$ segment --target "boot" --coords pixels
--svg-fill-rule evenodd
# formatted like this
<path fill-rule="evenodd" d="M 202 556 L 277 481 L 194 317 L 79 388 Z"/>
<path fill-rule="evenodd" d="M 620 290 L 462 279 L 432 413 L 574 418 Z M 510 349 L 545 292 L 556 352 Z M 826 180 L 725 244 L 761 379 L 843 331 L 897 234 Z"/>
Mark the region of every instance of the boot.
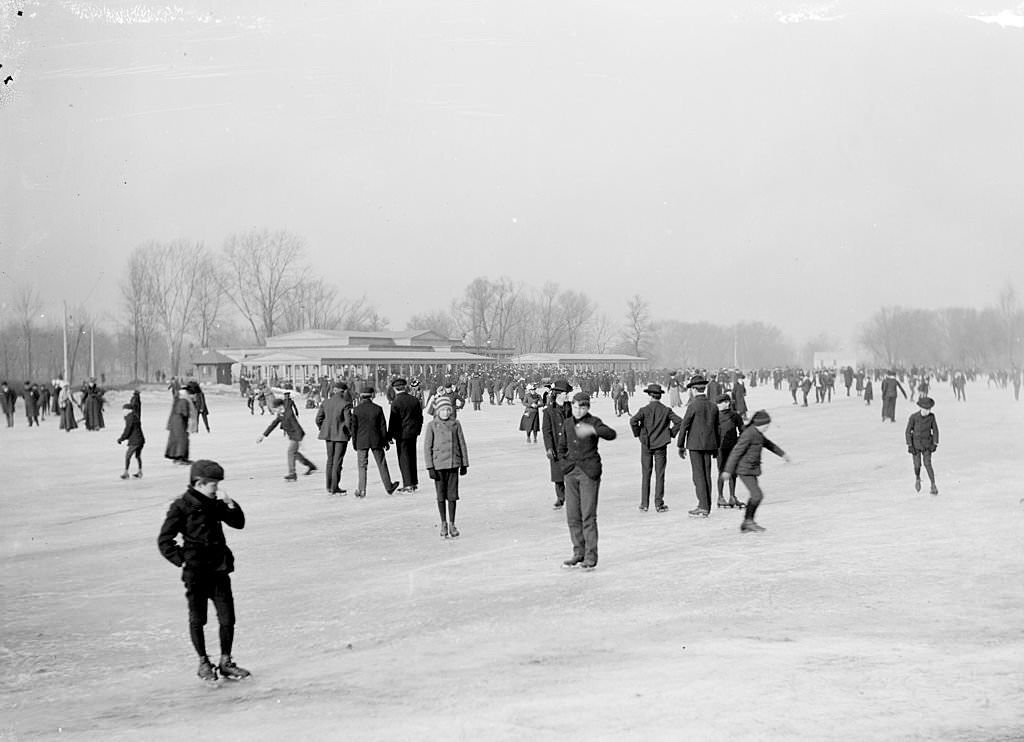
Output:
<path fill-rule="evenodd" d="M 762 532 L 766 530 L 765 528 L 757 524 L 754 520 L 750 519 L 751 520 L 744 520 L 741 526 L 741 532 Z"/>
<path fill-rule="evenodd" d="M 915 480 L 915 491 L 920 493 L 921 489 L 921 480 L 918 476 Z"/>
<path fill-rule="evenodd" d="M 938 490 L 936 484 L 933 482 L 931 485 L 930 490 L 930 494 L 934 495 L 938 495 Z"/>
<path fill-rule="evenodd" d="M 744 508 L 746 504 L 736 499 L 735 495 L 731 495 L 728 503 L 728 507 L 733 508 Z"/>
<path fill-rule="evenodd" d="M 717 508 L 723 508 L 728 507 L 727 503 L 723 496 L 724 495 L 719 494 L 717 502 Z"/>
<path fill-rule="evenodd" d="M 448 525 L 446 521 L 442 521 L 440 528 L 440 537 L 443 539 L 447 539 L 449 536 L 448 529 Z"/>
<path fill-rule="evenodd" d="M 204 681 L 212 682 L 217 680 L 217 674 L 215 669 L 210 662 L 208 657 L 204 657 L 200 658 L 197 672 L 197 676 Z"/>
<path fill-rule="evenodd" d="M 218 669 L 222 677 L 233 680 L 239 680 L 250 677 L 251 673 L 247 670 L 236 665 L 230 656 L 222 656 Z"/>
<path fill-rule="evenodd" d="M 460 533 L 456 527 L 454 522 L 452 522 L 449 528 L 449 534 L 451 538 L 455 538 L 459 537 Z"/>

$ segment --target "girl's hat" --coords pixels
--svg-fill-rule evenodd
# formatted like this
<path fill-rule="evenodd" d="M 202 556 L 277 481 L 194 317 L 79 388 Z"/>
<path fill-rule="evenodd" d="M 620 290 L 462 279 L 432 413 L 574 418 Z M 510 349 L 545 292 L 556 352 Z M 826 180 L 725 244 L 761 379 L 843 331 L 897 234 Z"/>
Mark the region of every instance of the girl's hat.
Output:
<path fill-rule="evenodd" d="M 447 408 L 451 411 L 454 409 L 452 403 L 448 398 L 444 397 L 437 402 L 435 406 L 435 414 L 440 412 L 443 408 Z"/>
<path fill-rule="evenodd" d="M 771 421 L 770 415 L 764 410 L 757 410 L 751 418 L 751 424 L 756 426 L 769 424 Z"/>

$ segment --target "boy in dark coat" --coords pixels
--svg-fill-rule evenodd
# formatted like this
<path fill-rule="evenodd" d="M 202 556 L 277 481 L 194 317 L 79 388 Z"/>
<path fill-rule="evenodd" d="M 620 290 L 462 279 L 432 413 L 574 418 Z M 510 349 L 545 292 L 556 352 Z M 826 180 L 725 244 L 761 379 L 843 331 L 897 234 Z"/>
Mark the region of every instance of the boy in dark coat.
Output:
<path fill-rule="evenodd" d="M 750 424 L 744 429 L 730 455 L 721 478 L 730 480 L 735 476 L 739 476 L 750 493 L 741 532 L 761 532 L 766 530 L 753 520 L 757 509 L 764 498 L 757 479 L 761 474 L 761 459 L 762 449 L 766 448 L 789 463 L 790 459 L 786 453 L 763 434 L 772 420 L 766 411 L 760 409 L 752 416 Z"/>
<path fill-rule="evenodd" d="M 245 526 L 244 513 L 238 504 L 217 487 L 224 478 L 224 469 L 214 461 L 200 460 L 193 463 L 190 469 L 190 482 L 187 491 L 171 504 L 158 538 L 158 546 L 162 555 L 175 566 L 181 568 L 189 612 L 190 638 L 199 657 L 198 676 L 203 680 L 216 681 L 218 671 L 222 677 L 237 680 L 250 676 L 249 672 L 235 664 L 231 655 L 234 635 L 235 615 L 230 575 L 234 567 L 234 557 L 226 543 L 221 522 L 239 530 Z M 217 611 L 221 656 L 216 670 L 207 656 L 204 627 L 207 621 L 208 602 L 212 600 Z M 181 544 L 176 541 L 180 534 Z"/>
<path fill-rule="evenodd" d="M 652 383 L 643 391 L 650 396 L 650 402 L 629 419 L 630 428 L 634 436 L 640 440 L 641 464 L 641 500 L 639 511 L 648 512 L 650 496 L 652 468 L 655 478 L 655 506 L 657 512 L 665 512 L 669 508 L 664 502 L 665 473 L 667 458 L 666 452 L 668 445 L 678 432 L 683 420 L 660 401 L 664 391 L 660 384 Z"/>
<path fill-rule="evenodd" d="M 289 440 L 289 445 L 287 451 L 287 464 L 288 472 L 284 479 L 292 483 L 297 480 L 295 468 L 297 459 L 307 467 L 306 475 L 312 474 L 317 468 L 314 463 L 307 459 L 299 450 L 301 442 L 304 438 L 305 434 L 295 415 L 295 406 L 287 400 L 275 399 L 273 403 L 276 413 L 276 417 L 257 440 L 259 445 L 279 424 Z"/>
<path fill-rule="evenodd" d="M 915 478 L 915 490 L 919 492 L 921 488 L 920 472 L 922 463 L 922 459 L 931 483 L 930 492 L 933 496 L 938 494 L 931 458 L 932 454 L 937 448 L 939 441 L 939 432 L 936 419 L 931 411 L 934 405 L 934 399 L 923 395 L 917 402 L 920 410 L 911 414 L 908 420 L 905 435 L 908 451 L 912 455 Z"/>
<path fill-rule="evenodd" d="M 388 436 L 394 441 L 403 485 L 398 491 L 412 493 L 418 489 L 418 478 L 416 448 L 417 440 L 422 431 L 424 418 L 420 402 L 408 393 L 408 385 L 406 379 L 398 378 L 391 383 L 395 391 L 395 396 L 391 404 L 388 428 Z M 473 409 L 479 409 L 478 401 Z"/>
<path fill-rule="evenodd" d="M 134 478 L 142 478 L 142 471 L 141 452 L 145 444 L 145 440 L 139 416 L 135 411 L 131 403 L 127 403 L 122 406 L 126 426 L 117 441 L 118 445 L 127 440 L 128 444 L 125 456 L 124 470 L 120 478 L 126 480 L 129 476 L 129 469 L 132 456 L 137 459 L 138 471 L 134 474 Z"/>
<path fill-rule="evenodd" d="M 574 396 L 572 402 L 572 416 L 562 424 L 566 435 L 559 441 L 558 456 L 562 461 L 566 488 L 566 506 L 567 522 L 573 547 L 573 555 L 562 564 L 567 568 L 579 566 L 586 570 L 595 569 L 598 559 L 598 543 L 597 510 L 599 489 L 602 472 L 602 464 L 598 449 L 598 439 L 613 440 L 617 435 L 615 430 L 607 426 L 598 418 L 590 415 L 590 396 L 582 391 Z"/>
<path fill-rule="evenodd" d="M 347 385 L 341 381 L 332 387 L 329 397 L 321 405 L 315 418 L 315 423 L 319 428 L 318 439 L 325 441 L 327 458 L 326 469 L 326 487 L 328 495 L 344 495 L 347 491 L 339 486 L 343 462 L 350 438 L 350 428 L 351 406 L 347 392 Z"/>

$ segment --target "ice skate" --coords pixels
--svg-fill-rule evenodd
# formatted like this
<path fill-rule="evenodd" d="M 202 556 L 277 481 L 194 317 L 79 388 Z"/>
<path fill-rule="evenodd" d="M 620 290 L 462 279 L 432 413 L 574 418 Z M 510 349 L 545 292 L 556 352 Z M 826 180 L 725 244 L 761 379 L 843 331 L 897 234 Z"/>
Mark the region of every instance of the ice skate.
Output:
<path fill-rule="evenodd" d="M 555 510 L 561 510 L 564 506 L 564 501 L 557 501 L 553 504 L 552 509 Z"/>
<path fill-rule="evenodd" d="M 449 528 L 449 536 L 452 538 L 457 538 L 461 535 L 459 531 L 453 522 Z"/>
<path fill-rule="evenodd" d="M 568 569 L 572 569 L 577 567 L 584 562 L 583 557 L 574 556 L 562 562 L 562 567 Z"/>
<path fill-rule="evenodd" d="M 144 476 L 141 470 L 131 476 L 135 477 L 134 478 L 140 479 Z"/>
<path fill-rule="evenodd" d="M 657 506 L 656 507 L 656 512 L 661 513 L 669 511 L 669 507 L 663 503 Z"/>
<path fill-rule="evenodd" d="M 448 525 L 447 522 L 442 522 L 440 528 L 440 537 L 443 539 L 448 539 L 449 537 Z"/>
<path fill-rule="evenodd" d="M 930 489 L 930 494 L 933 495 L 937 495 L 939 494 L 937 486 L 933 483 L 932 482 Z"/>
<path fill-rule="evenodd" d="M 241 680 L 250 677 L 251 673 L 247 670 L 236 665 L 232 658 L 230 656 L 222 658 L 218 668 L 221 677 L 232 680 Z"/>
<path fill-rule="evenodd" d="M 752 520 L 745 520 L 741 526 L 741 532 L 764 532 L 766 529 L 758 524 Z"/>
<path fill-rule="evenodd" d="M 717 508 L 724 508 L 729 507 L 729 505 L 723 496 L 719 495 L 717 502 Z"/>
<path fill-rule="evenodd" d="M 197 672 L 197 676 L 202 680 L 208 682 L 215 682 L 217 679 L 217 672 L 206 656 L 200 659 Z"/>
<path fill-rule="evenodd" d="M 730 496 L 729 502 L 728 503 L 728 507 L 733 508 L 743 508 L 747 505 L 745 503 L 740 501 L 734 496 Z"/>
<path fill-rule="evenodd" d="M 921 481 L 919 477 L 915 479 L 915 491 L 920 493 L 921 489 Z"/>
<path fill-rule="evenodd" d="M 285 476 L 284 480 L 289 482 L 293 482 L 297 481 L 297 475 L 293 473 L 292 473 Z"/>
<path fill-rule="evenodd" d="M 709 516 L 709 512 L 698 507 L 688 512 L 688 516 L 695 518 L 706 518 Z"/>
<path fill-rule="evenodd" d="M 126 471 L 120 475 L 121 480 L 125 480 L 129 478 L 129 473 Z"/>

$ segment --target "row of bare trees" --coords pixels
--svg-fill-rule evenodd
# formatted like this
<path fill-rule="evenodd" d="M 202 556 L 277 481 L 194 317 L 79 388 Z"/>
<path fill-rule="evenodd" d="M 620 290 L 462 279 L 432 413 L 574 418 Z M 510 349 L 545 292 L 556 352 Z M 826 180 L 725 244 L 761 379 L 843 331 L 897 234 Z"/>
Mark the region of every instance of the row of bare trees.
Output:
<path fill-rule="evenodd" d="M 153 339 L 159 337 L 164 342 L 172 375 L 180 372 L 186 338 L 202 349 L 227 340 L 240 340 L 236 322 L 247 328 L 251 342 L 259 346 L 271 335 L 307 328 L 381 330 L 387 322 L 363 296 L 349 301 L 340 296 L 337 289 L 312 273 L 306 260 L 304 240 L 290 232 L 262 229 L 228 236 L 220 252 L 209 250 L 203 243 L 184 240 L 153 242 L 138 246 L 131 255 L 121 287 L 124 321 L 130 341 L 134 378 L 148 378 Z"/>
<path fill-rule="evenodd" d="M 953 307 L 937 310 L 929 310 L 895 307 L 884 307 L 875 312 L 861 330 L 860 344 L 870 352 L 876 362 L 891 366 L 934 365 L 938 364 L 963 368 L 996 367 L 1018 367 L 1024 352 L 1024 315 L 1013 287 L 1008 284 L 1000 293 L 994 306 L 983 309 Z"/>
<path fill-rule="evenodd" d="M 412 329 L 430 329 L 462 340 L 468 346 L 514 347 L 518 353 L 541 352 L 593 352 L 602 353 L 626 349 L 640 356 L 651 336 L 650 314 L 645 301 L 637 295 L 630 300 L 630 317 L 625 326 L 619 327 L 598 310 L 596 303 L 584 292 L 566 289 L 551 281 L 537 288 L 503 277 L 494 280 L 480 276 L 470 282 L 449 306 L 413 316 L 407 324 Z"/>

